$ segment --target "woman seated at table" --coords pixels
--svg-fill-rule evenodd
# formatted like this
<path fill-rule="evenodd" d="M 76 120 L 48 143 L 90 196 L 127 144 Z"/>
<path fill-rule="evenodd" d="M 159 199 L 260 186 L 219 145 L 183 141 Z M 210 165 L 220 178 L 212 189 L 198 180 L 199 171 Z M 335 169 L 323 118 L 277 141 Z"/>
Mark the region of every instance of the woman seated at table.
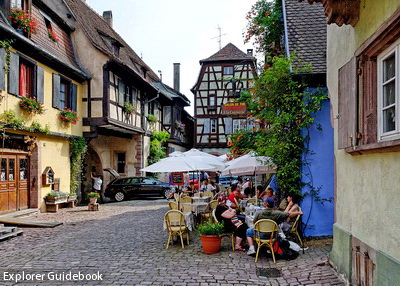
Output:
<path fill-rule="evenodd" d="M 237 185 L 232 185 L 231 187 L 233 191 L 230 194 L 228 198 L 228 205 L 232 208 L 236 209 L 240 207 L 238 206 L 237 206 L 235 202 L 235 197 L 238 203 L 243 197 L 244 199 L 244 195 L 240 193 L 240 187 Z"/>
<path fill-rule="evenodd" d="M 246 238 L 246 231 L 248 227 L 247 224 L 241 222 L 238 218 L 235 209 L 230 208 L 226 205 L 227 199 L 225 193 L 219 193 L 218 198 L 218 204 L 216 208 L 215 214 L 218 221 L 224 223 L 224 233 L 231 233 L 233 232 L 236 238 L 235 243 L 235 250 L 244 251 L 241 245 L 242 241 Z"/>
<path fill-rule="evenodd" d="M 195 188 L 194 182 L 189 182 L 189 185 L 183 190 L 183 194 L 187 195 L 191 197 L 192 197 L 194 193 L 198 191 L 197 188 Z"/>
<path fill-rule="evenodd" d="M 273 198 L 275 201 L 275 198 L 273 194 L 274 191 L 273 190 L 271 187 L 268 187 L 267 189 L 258 194 L 257 198 L 263 200 L 263 202 L 267 202 L 265 201 L 269 198 Z M 261 187 L 262 190 L 262 187 L 260 186 L 258 186 L 257 188 L 259 191 L 259 187 Z"/>
<path fill-rule="evenodd" d="M 299 195 L 290 193 L 287 197 L 288 204 L 284 212 L 292 213 L 300 211 L 300 208 L 298 204 L 300 201 L 300 197 Z M 281 229 L 285 232 L 289 231 L 289 230 L 291 227 L 296 218 L 297 217 L 294 217 L 290 218 L 280 224 Z"/>

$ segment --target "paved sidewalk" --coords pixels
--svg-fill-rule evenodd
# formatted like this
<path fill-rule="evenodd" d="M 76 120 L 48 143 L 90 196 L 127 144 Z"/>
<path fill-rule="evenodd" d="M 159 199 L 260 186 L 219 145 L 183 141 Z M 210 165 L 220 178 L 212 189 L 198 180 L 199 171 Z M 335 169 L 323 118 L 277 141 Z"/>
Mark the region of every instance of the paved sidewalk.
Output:
<path fill-rule="evenodd" d="M 33 215 L 29 217 L 50 221 L 62 221 L 64 225 L 51 229 L 37 228 L 24 228 L 24 235 L 4 242 L 0 242 L 0 285 L 186 285 L 190 286 L 221 285 L 345 285 L 326 261 L 330 245 L 311 247 L 293 261 L 278 260 L 276 264 L 272 263 L 272 259 L 262 255 L 257 263 L 244 253 L 230 251 L 230 239 L 223 238 L 223 248 L 219 254 L 207 255 L 202 253 L 198 234 L 192 232 L 189 246 L 182 249 L 178 242 L 166 250 L 167 232 L 163 230 L 163 216 L 168 209 L 166 200 L 134 200 L 125 202 L 102 204 L 99 212 L 89 212 L 85 206 L 61 210 L 57 213 L 46 213 Z M 280 277 L 268 277 L 261 276 L 267 270 Z M 25 279 L 15 284 L 17 276 Z M 76 277 L 75 281 L 69 280 Z"/>

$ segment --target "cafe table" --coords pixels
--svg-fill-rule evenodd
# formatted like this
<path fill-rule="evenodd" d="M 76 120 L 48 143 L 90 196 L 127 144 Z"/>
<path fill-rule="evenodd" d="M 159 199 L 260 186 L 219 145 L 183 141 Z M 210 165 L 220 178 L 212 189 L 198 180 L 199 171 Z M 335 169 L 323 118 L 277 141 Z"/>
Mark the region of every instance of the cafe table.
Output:
<path fill-rule="evenodd" d="M 193 202 L 198 202 L 207 203 L 211 201 L 212 197 L 208 196 L 205 196 L 201 197 L 192 197 Z"/>
<path fill-rule="evenodd" d="M 203 202 L 195 202 L 191 203 L 182 203 L 182 207 L 186 209 L 190 208 L 192 213 L 197 216 L 198 214 L 203 213 L 204 213 L 206 208 L 208 204 L 209 203 Z M 185 208 L 184 206 L 185 204 Z"/>
<path fill-rule="evenodd" d="M 188 231 L 193 231 L 194 229 L 195 220 L 194 219 L 194 214 L 191 212 L 183 212 L 186 223 L 186 227 L 190 230 Z M 163 226 L 164 230 L 168 229 L 167 228 L 165 220 Z M 172 223 L 170 224 L 174 225 L 174 223 Z"/>

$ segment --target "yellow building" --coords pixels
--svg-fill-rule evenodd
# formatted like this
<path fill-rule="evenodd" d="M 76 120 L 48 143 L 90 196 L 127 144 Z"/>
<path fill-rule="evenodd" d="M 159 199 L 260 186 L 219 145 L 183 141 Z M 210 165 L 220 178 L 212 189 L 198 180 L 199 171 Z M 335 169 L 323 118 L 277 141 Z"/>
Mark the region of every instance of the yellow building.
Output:
<path fill-rule="evenodd" d="M 361 0 L 337 1 L 317 1 L 323 3 L 329 26 L 327 32 L 327 84 L 332 105 L 331 111 L 335 132 L 335 215 L 333 248 L 330 257 L 331 262 L 347 279 L 353 285 L 400 285 L 400 230 L 396 227 L 400 217 L 398 203 L 400 179 L 398 172 L 400 165 L 400 86 L 400 2 L 396 0 Z"/>
<path fill-rule="evenodd" d="M 70 193 L 70 136 L 82 136 L 82 125 L 80 119 L 76 124 L 67 122 L 59 115 L 67 109 L 73 110 L 66 115 L 76 114 L 81 120 L 83 83 L 90 77 L 80 67 L 75 57 L 69 34 L 71 29 L 45 5 L 38 7 L 27 1 L 21 1 L 18 11 L 12 11 L 10 1 L 6 1 L 1 7 L 1 11 L 7 20 L 17 13 L 26 13 L 30 11 L 30 18 L 33 22 L 30 29 L 22 27 L 13 19 L 6 21 L 0 20 L 0 38 L 1 42 L 0 57 L 0 87 L 2 100 L 0 106 L 1 135 L 0 158 L 0 213 L 10 212 L 31 208 L 39 208 L 44 211 L 45 207 L 43 197 L 54 188 L 67 193 Z"/>

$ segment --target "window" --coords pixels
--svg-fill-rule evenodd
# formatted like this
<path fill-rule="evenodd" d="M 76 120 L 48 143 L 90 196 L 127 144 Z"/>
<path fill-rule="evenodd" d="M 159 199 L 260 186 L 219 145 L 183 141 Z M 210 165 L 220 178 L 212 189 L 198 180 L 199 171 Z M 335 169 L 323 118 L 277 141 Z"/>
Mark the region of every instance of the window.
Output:
<path fill-rule="evenodd" d="M 381 140 L 388 139 L 394 139 L 400 137 L 400 131 L 399 124 L 400 120 L 399 115 L 399 88 L 398 84 L 399 80 L 399 71 L 395 68 L 399 66 L 399 52 L 400 46 L 398 41 L 396 46 L 389 49 L 378 57 L 378 129 Z"/>
<path fill-rule="evenodd" d="M 33 84 L 34 80 L 34 65 L 20 58 L 19 65 L 19 95 L 32 98 L 35 97 L 34 94 Z"/>
<path fill-rule="evenodd" d="M 224 75 L 233 75 L 234 73 L 234 71 L 233 66 L 225 66 L 223 71 Z"/>
<path fill-rule="evenodd" d="M 217 119 L 212 119 L 210 120 L 211 128 L 211 133 L 217 133 Z"/>
<path fill-rule="evenodd" d="M 68 79 L 61 76 L 57 74 L 53 74 L 53 98 L 52 105 L 53 107 L 61 110 L 67 108 L 77 112 L 77 86 Z"/>
<path fill-rule="evenodd" d="M 247 128 L 247 120 L 245 119 L 233 119 L 233 132 L 235 132 L 239 130 L 246 130 Z"/>
<path fill-rule="evenodd" d="M 116 171 L 119 173 L 125 173 L 125 166 L 126 160 L 125 153 L 118 153 L 116 154 L 117 160 L 117 166 Z"/>
<path fill-rule="evenodd" d="M 24 1 L 22 0 L 11 0 L 11 6 L 12 8 L 16 7 L 17 8 L 24 9 Z"/>
<path fill-rule="evenodd" d="M 216 96 L 217 95 L 213 94 L 209 96 L 209 108 L 217 107 L 216 106 Z"/>
<path fill-rule="evenodd" d="M 171 106 L 164 106 L 163 109 L 163 124 L 170 125 L 171 123 Z"/>

